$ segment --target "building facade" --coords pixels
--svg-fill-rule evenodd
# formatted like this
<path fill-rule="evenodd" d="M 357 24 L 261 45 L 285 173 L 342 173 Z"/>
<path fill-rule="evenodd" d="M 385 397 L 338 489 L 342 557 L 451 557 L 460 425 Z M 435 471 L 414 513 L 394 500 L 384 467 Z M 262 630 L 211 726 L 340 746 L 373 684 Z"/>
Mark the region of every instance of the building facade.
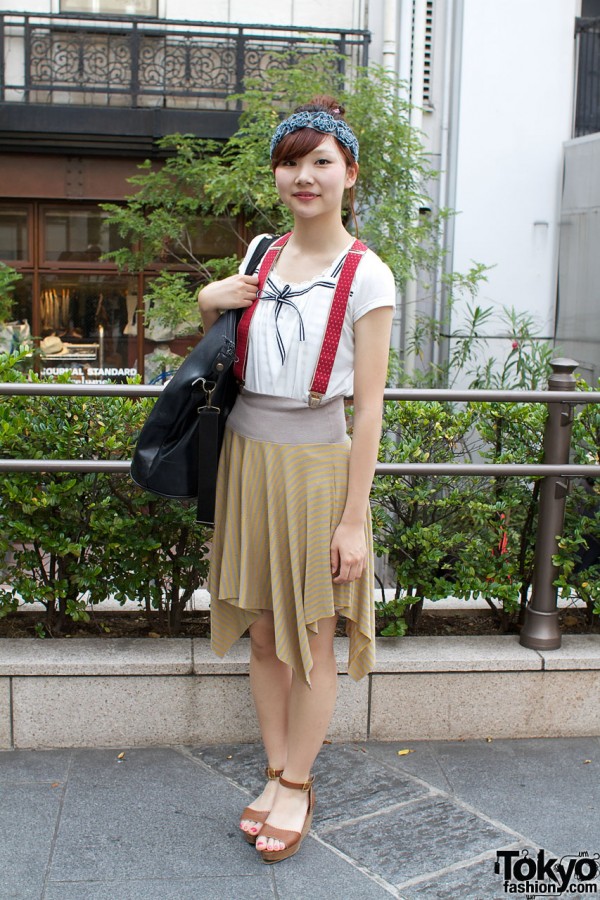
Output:
<path fill-rule="evenodd" d="M 241 89 L 245 75 L 260 76 L 278 51 L 294 48 L 300 53 L 315 53 L 324 37 L 332 42 L 351 65 L 367 63 L 369 31 L 353 25 L 365 15 L 360 4 L 307 5 L 299 18 L 291 8 L 280 7 L 274 24 L 272 10 L 253 8 L 253 16 L 263 14 L 259 25 L 246 24 L 248 8 L 240 3 L 212 3 L 205 7 L 206 21 L 188 21 L 192 4 L 146 0 L 130 3 L 111 0 L 62 0 L 0 15 L 3 80 L 0 101 L 0 259 L 24 275 L 17 288 L 14 319 L 29 321 L 33 335 L 42 339 L 43 368 L 49 372 L 70 368 L 87 375 L 122 377 L 142 371 L 156 350 L 183 351 L 190 341 L 163 332 L 142 334 L 139 312 L 144 308 L 144 287 L 160 268 L 159 262 L 138 276 L 123 275 L 101 255 L 118 248 L 121 240 L 99 205 L 106 201 L 121 201 L 132 189 L 127 180 L 145 158 L 161 161 L 156 140 L 175 131 L 224 140 L 236 130 L 239 110 L 227 97 Z M 198 228 L 194 252 L 199 258 L 243 252 L 231 231 Z"/>
<path fill-rule="evenodd" d="M 456 210 L 443 235 L 448 271 L 466 271 L 475 260 L 490 267 L 478 300 L 482 306 L 509 307 L 533 315 L 539 335 L 553 343 L 559 330 L 577 359 L 575 316 L 559 325 L 559 258 L 573 260 L 572 233 L 562 222 L 565 149 L 598 127 L 598 64 L 581 56 L 581 22 L 600 15 L 598 0 L 333 0 L 288 0 L 276 6 L 261 0 L 250 7 L 241 0 L 207 0 L 201 8 L 187 0 L 33 0 L 0 15 L 1 88 L 0 106 L 0 259 L 23 272 L 14 317 L 29 319 L 34 335 L 60 334 L 75 360 L 50 360 L 48 365 L 76 365 L 85 354 L 98 368 L 138 371 L 156 344 L 137 329 L 136 310 L 143 309 L 144 284 L 154 271 L 133 277 L 122 275 L 99 255 L 118 246 L 119 236 L 108 227 L 98 203 L 121 200 L 131 189 L 126 180 L 143 158 L 158 159 L 157 138 L 178 131 L 225 140 L 236 128 L 237 110 L 227 97 L 240 88 L 244 76 L 264 71 L 274 50 L 292 45 L 308 53 L 323 36 L 331 39 L 350 64 L 379 62 L 400 75 L 413 105 L 413 124 L 420 129 L 440 178 L 433 187 L 433 203 Z M 416 283 L 408 285 L 394 331 L 394 344 L 401 350 L 417 310 L 443 316 L 446 300 L 443 289 L 424 292 Z M 600 323 L 592 317 L 583 362 L 592 376 L 600 370 Z M 216 239 L 224 253 L 243 249 L 199 229 L 197 253 L 212 255 Z M 491 354 L 506 337 L 492 327 L 489 333 Z M 461 327 L 461 305 L 453 310 L 452 329 Z M 560 296 L 563 314 L 572 298 Z"/>

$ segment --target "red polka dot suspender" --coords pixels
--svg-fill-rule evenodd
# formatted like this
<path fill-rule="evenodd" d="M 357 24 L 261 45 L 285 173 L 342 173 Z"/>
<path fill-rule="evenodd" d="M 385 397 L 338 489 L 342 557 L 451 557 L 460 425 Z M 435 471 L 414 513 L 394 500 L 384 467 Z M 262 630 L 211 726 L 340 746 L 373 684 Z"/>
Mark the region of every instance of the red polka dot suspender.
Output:
<path fill-rule="evenodd" d="M 336 286 L 320 351 L 309 392 L 309 407 L 318 407 L 327 390 L 339 343 L 352 283 L 359 263 L 368 247 L 356 239 L 345 257 Z M 247 358 L 249 330 L 251 321 L 268 275 L 283 247 L 292 233 L 288 233 L 275 241 L 264 256 L 259 270 L 257 300 L 244 313 L 238 325 L 234 374 L 238 381 L 243 384 Z"/>
<path fill-rule="evenodd" d="M 359 263 L 368 248 L 356 239 L 345 258 L 337 283 L 320 352 L 309 393 L 309 406 L 314 407 L 318 406 L 327 390 L 340 339 L 348 301 L 353 280 Z"/>
<path fill-rule="evenodd" d="M 258 278 L 257 297 L 250 307 L 245 310 L 238 322 L 236 342 L 236 358 L 233 370 L 234 377 L 240 384 L 244 384 L 246 365 L 250 324 L 266 282 L 267 277 L 281 250 L 291 235 L 291 231 L 273 242 L 264 256 L 259 269 Z"/>

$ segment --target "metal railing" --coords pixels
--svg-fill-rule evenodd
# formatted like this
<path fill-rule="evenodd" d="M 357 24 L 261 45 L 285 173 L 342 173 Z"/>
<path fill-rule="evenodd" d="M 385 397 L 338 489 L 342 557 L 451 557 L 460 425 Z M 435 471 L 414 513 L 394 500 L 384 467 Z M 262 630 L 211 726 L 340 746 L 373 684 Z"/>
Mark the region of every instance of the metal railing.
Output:
<path fill-rule="evenodd" d="M 600 465 L 569 464 L 574 406 L 600 402 L 600 392 L 575 392 L 576 382 L 574 372 L 578 363 L 569 359 L 556 359 L 551 362 L 552 371 L 546 391 L 407 389 L 386 389 L 384 396 L 385 401 L 490 402 L 503 403 L 545 403 L 548 408 L 543 444 L 544 460 L 543 464 L 379 463 L 376 467 L 376 475 L 406 475 L 521 476 L 542 477 L 532 592 L 519 638 L 523 646 L 534 649 L 557 649 L 562 642 L 558 624 L 557 589 L 554 585 L 558 572 L 553 562 L 563 530 L 568 479 L 574 477 L 600 477 Z M 0 396 L 41 396 L 158 397 L 164 388 L 156 385 L 66 384 L 18 382 L 0 384 Z M 0 472 L 71 472 L 128 473 L 131 466 L 128 460 L 80 460 L 0 459 Z"/>
<path fill-rule="evenodd" d="M 577 81 L 576 92 L 574 137 L 600 132 L 600 18 L 577 18 L 575 29 L 577 64 Z"/>
<path fill-rule="evenodd" d="M 270 69 L 283 66 L 281 53 L 318 58 L 326 41 L 340 55 L 339 72 L 367 64 L 370 35 L 367 30 L 357 30 L 151 19 L 128 16 L 69 14 L 29 14 L 8 12 L 0 15 L 0 102 L 77 104 L 88 103 L 107 106 L 198 108 L 214 108 L 213 103 L 225 103 L 228 97 L 243 90 L 243 82 L 246 77 L 266 78 Z"/>

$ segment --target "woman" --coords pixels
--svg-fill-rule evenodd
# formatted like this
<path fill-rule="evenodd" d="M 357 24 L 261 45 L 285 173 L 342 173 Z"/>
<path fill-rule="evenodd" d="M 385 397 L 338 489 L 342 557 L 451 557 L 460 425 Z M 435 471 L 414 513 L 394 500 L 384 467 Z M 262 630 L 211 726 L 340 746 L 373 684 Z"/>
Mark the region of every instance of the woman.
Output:
<path fill-rule="evenodd" d="M 342 222 L 343 195 L 349 191 L 351 207 L 358 168 L 358 140 L 343 119 L 343 109 L 332 98 L 318 97 L 277 126 L 271 144 L 272 167 L 279 196 L 294 215 L 294 231 L 283 241 L 270 272 L 266 261 L 259 271 L 263 279 L 257 304 L 258 274 L 241 274 L 207 285 L 198 296 L 205 329 L 210 327 L 224 308 L 251 308 L 254 312 L 249 326 L 244 386 L 229 417 L 220 461 L 215 532 L 210 580 L 212 645 L 220 656 L 249 627 L 251 688 L 268 761 L 265 790 L 242 812 L 241 829 L 268 863 L 295 854 L 310 826 L 314 802 L 311 769 L 326 734 L 335 704 L 337 674 L 333 645 L 338 615 L 344 615 L 349 639 L 349 674 L 357 680 L 370 672 L 374 663 L 374 595 L 369 495 L 377 457 L 395 290 L 392 273 L 375 254 L 363 247 L 354 276 L 347 273 L 354 240 Z M 341 292 L 349 296 L 337 352 L 327 321 L 338 278 Z M 325 392 L 311 392 L 311 382 L 323 343 L 335 360 Z M 346 435 L 344 396 L 354 395 L 352 444 Z M 248 248 L 247 260 L 257 245 L 258 238 Z"/>

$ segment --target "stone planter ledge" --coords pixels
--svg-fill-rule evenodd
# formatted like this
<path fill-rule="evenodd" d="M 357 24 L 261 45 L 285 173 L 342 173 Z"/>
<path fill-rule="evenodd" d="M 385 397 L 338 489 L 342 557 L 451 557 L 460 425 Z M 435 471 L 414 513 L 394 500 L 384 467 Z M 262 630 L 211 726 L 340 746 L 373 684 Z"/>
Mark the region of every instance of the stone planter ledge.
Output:
<path fill-rule="evenodd" d="M 258 740 L 248 681 L 249 641 L 240 640 L 223 660 L 213 654 L 207 639 L 87 638 L 58 640 L 0 639 L 0 748 L 117 747 Z M 564 636 L 560 650 L 536 651 L 521 647 L 516 636 L 381 638 L 377 641 L 377 667 L 370 676 L 355 684 L 347 675 L 347 639 L 335 639 L 340 676 L 338 701 L 328 737 L 333 740 L 443 740 L 600 735 L 600 705 L 596 701 L 600 687 L 600 635 Z"/>

